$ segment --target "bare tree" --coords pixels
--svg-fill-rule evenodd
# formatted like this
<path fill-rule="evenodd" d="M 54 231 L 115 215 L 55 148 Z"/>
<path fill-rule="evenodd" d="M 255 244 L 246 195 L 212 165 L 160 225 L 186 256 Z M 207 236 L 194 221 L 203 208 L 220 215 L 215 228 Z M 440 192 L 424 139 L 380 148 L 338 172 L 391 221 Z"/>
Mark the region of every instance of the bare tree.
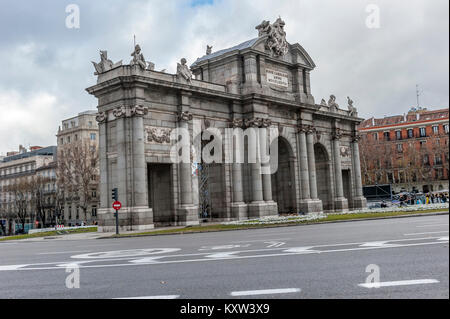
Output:
<path fill-rule="evenodd" d="M 13 209 L 12 214 L 19 222 L 22 226 L 22 230 L 25 230 L 25 226 L 27 219 L 31 217 L 30 214 L 31 211 L 30 206 L 31 199 L 32 185 L 29 181 L 27 177 L 18 179 L 14 184 L 12 184 L 4 187 L 4 191 L 10 193 L 12 197 Z"/>
<path fill-rule="evenodd" d="M 50 178 L 37 175 L 31 178 L 30 183 L 31 202 L 36 214 L 36 218 L 41 222 L 43 228 L 47 223 L 47 214 L 49 207 L 48 203 L 50 190 L 49 192 L 48 186 L 52 181 Z"/>
<path fill-rule="evenodd" d="M 87 140 L 75 142 L 69 146 L 62 149 L 58 155 L 58 164 L 57 173 L 58 187 L 64 193 L 65 200 L 75 202 L 83 210 L 85 221 L 87 218 L 87 211 L 89 206 L 93 200 L 92 191 L 98 192 L 98 178 L 99 174 L 98 163 L 98 151 L 96 146 Z"/>

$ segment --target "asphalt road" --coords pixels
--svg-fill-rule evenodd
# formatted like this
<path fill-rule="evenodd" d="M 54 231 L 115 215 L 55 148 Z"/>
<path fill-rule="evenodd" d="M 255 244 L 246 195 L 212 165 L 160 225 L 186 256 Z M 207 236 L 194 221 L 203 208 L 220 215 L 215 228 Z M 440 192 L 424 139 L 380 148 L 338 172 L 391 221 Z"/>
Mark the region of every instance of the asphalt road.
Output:
<path fill-rule="evenodd" d="M 449 298 L 449 215 L 443 215 L 353 222 L 223 232 L 112 239 L 59 240 L 0 242 L 0 298 L 178 298 L 182 299 L 243 298 Z M 76 286 L 79 271 L 79 288 L 67 288 Z"/>

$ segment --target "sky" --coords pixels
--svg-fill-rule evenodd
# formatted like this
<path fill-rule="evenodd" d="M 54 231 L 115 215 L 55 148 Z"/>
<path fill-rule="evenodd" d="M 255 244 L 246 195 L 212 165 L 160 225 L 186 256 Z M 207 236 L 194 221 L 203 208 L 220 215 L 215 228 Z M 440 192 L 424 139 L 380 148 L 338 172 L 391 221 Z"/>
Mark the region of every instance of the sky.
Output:
<path fill-rule="evenodd" d="M 227 48 L 256 37 L 255 27 L 263 20 L 275 21 L 280 15 L 285 22 L 288 42 L 302 45 L 316 64 L 316 69 L 311 72 L 311 89 L 317 103 L 333 94 L 337 97 L 337 102 L 345 109 L 347 95 L 353 99 L 361 118 L 380 117 L 405 113 L 416 104 L 416 83 L 420 89 L 420 104 L 431 109 L 448 108 L 449 101 L 449 0 L 256 0 L 36 0 L 0 0 L 0 155 L 12 150 L 17 150 L 19 145 L 56 145 L 55 135 L 62 120 L 96 108 L 97 101 L 84 90 L 95 83 L 96 79 L 91 61 L 99 62 L 99 50 L 107 50 L 109 59 L 130 63 L 134 34 L 146 59 L 156 64 L 155 69 L 174 73 L 179 59 L 185 57 L 189 64 L 205 53 L 207 43 L 213 46 L 213 51 Z M 65 12 L 69 4 L 77 4 L 80 13 L 79 28 L 67 28 L 66 19 L 73 12 Z M 379 25 L 372 19 L 379 12 Z"/>

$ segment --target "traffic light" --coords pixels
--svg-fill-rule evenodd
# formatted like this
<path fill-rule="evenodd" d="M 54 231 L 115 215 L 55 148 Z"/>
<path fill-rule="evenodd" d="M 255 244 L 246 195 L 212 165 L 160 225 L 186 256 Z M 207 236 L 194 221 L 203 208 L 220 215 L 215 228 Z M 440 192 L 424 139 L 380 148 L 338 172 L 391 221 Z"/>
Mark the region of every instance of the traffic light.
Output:
<path fill-rule="evenodd" d="M 116 188 L 112 189 L 112 199 L 115 201 L 119 200 L 118 199 L 118 190 L 119 189 Z"/>

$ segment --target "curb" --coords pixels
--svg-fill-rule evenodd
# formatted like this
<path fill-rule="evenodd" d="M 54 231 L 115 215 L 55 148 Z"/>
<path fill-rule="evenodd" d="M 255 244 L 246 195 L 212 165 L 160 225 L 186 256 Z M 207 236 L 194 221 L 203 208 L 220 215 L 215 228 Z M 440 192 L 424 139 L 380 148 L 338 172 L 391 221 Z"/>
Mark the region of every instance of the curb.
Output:
<path fill-rule="evenodd" d="M 420 217 L 428 216 L 432 216 L 449 215 L 449 211 L 441 211 L 443 212 L 423 213 L 419 214 L 403 215 L 391 216 L 375 217 L 343 220 L 329 221 L 309 223 L 299 223 L 283 224 L 266 226 L 258 227 L 251 227 L 235 229 L 209 230 L 201 230 L 184 233 L 182 232 L 178 232 L 163 234 L 155 234 L 135 235 L 131 234 L 127 235 L 122 235 L 119 237 L 115 237 L 114 235 L 106 237 L 100 237 L 95 239 L 114 239 L 131 238 L 144 237 L 157 236 L 180 235 L 185 235 L 203 233 L 209 233 L 229 231 L 235 231 L 244 230 L 277 228 L 286 227 L 307 226 L 325 224 L 341 223 L 350 222 L 355 222 L 371 220 L 379 220 L 399 218 Z"/>

